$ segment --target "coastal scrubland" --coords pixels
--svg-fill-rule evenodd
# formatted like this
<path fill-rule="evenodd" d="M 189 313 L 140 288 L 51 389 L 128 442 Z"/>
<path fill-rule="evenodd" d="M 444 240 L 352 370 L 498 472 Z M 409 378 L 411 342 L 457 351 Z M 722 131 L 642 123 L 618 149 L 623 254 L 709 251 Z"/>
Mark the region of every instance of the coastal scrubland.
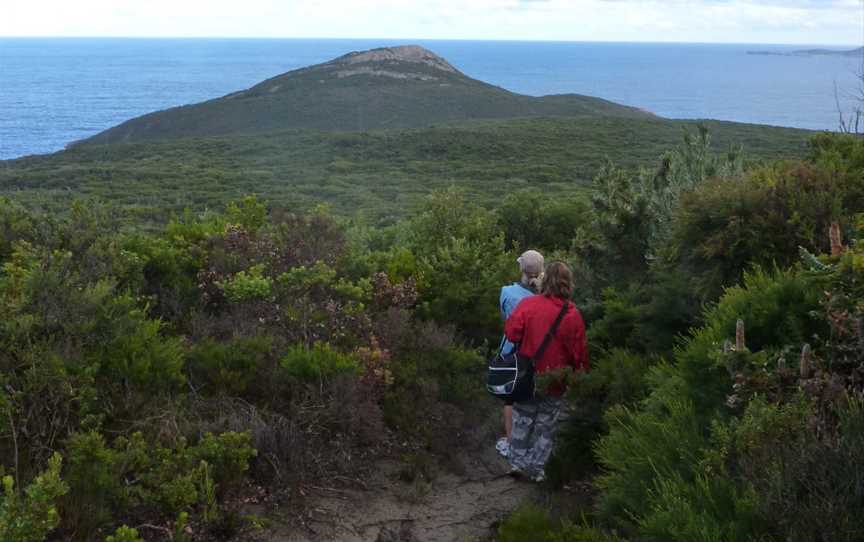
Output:
<path fill-rule="evenodd" d="M 63 212 L 70 197 L 104 199 L 123 212 L 136 227 L 143 223 L 160 224 L 187 208 L 195 212 L 222 209 L 226 203 L 252 193 L 265 196 L 269 206 L 300 213 L 326 202 L 337 217 L 360 217 L 377 226 L 418 213 L 429 193 L 456 185 L 475 203 L 490 208 L 521 188 L 569 198 L 584 192 L 592 179 L 609 160 L 623 168 L 655 167 L 659 155 L 675 146 L 687 131 L 696 132 L 698 123 L 650 117 L 632 118 L 596 116 L 589 118 L 554 118 L 481 121 L 414 129 L 361 132 L 284 131 L 255 136 L 210 137 L 157 143 L 86 145 L 55 154 L 0 162 L 0 192 L 34 208 Z M 709 121 L 703 123 L 711 132 L 712 152 L 727 152 L 738 145 L 745 147 L 748 161 L 805 157 L 812 132 L 794 129 Z"/>
<path fill-rule="evenodd" d="M 571 120 L 531 120 L 364 134 L 283 134 L 265 138 L 207 139 L 165 144 L 95 146 L 2 164 L 0 211 L 0 451 L 3 491 L 0 501 L 0 538 L 7 540 L 229 540 L 267 527 L 268 518 L 249 514 L 249 502 L 282 503 L 282 510 L 302 509 L 304 488 L 324 482 L 362 483 L 364 470 L 384 456 L 402 461 L 404 481 L 435 475 L 457 451 L 494 441 L 477 429 L 499 409 L 482 391 L 484 360 L 500 338 L 497 290 L 514 276 L 514 259 L 526 247 L 569 262 L 578 276 L 576 300 L 588 322 L 593 371 L 569 377 L 572 413 L 548 472 L 547 490 L 589 482 L 592 502 L 553 513 L 526 506 L 505 520 L 492 535 L 501 541 L 726 540 L 859 540 L 862 535 L 862 361 L 864 353 L 861 237 L 864 233 L 864 144 L 859 138 L 823 134 L 804 140 L 800 131 L 729 131 L 723 122 L 701 129 L 688 123 L 600 124 L 593 139 Z M 405 203 L 394 204 L 395 189 L 378 187 L 404 181 Z M 299 181 L 281 190 L 276 171 Z"/>

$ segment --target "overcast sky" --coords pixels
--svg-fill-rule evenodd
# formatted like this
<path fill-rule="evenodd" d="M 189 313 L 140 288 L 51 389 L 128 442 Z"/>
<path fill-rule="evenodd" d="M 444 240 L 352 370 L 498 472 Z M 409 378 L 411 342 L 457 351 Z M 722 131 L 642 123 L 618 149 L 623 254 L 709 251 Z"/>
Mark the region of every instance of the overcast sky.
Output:
<path fill-rule="evenodd" d="M 563 40 L 568 41 L 671 41 L 700 42 L 827 44 L 861 45 L 864 40 L 864 0 L 302 0 L 4 0 L 0 15 L 0 36 L 69 36 L 308 37 L 421 39 Z"/>

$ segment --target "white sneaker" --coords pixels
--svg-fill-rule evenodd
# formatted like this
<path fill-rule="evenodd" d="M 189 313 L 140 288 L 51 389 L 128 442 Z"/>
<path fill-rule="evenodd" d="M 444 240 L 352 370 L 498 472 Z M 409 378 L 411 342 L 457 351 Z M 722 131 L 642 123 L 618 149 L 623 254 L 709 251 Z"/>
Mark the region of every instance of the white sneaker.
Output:
<path fill-rule="evenodd" d="M 510 447 L 508 439 L 505 437 L 501 437 L 496 443 L 496 449 L 501 456 L 505 458 L 509 456 L 509 447 Z"/>
<path fill-rule="evenodd" d="M 545 481 L 546 480 L 545 471 L 542 471 L 531 479 L 537 483 L 541 483 Z"/>

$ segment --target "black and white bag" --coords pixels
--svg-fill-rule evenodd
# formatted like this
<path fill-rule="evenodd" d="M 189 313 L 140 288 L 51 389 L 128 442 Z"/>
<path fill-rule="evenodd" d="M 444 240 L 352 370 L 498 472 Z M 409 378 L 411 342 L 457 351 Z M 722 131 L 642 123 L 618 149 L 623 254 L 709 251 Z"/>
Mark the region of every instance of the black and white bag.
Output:
<path fill-rule="evenodd" d="M 515 347 L 513 352 L 503 355 L 500 351 L 489 361 L 487 375 L 487 391 L 494 396 L 515 401 L 524 401 L 534 399 L 534 365 L 541 360 L 548 346 L 555 334 L 569 307 L 569 302 L 565 302 L 555 321 L 547 332 L 541 345 L 533 357 L 525 355 L 519 352 L 519 344 Z"/>

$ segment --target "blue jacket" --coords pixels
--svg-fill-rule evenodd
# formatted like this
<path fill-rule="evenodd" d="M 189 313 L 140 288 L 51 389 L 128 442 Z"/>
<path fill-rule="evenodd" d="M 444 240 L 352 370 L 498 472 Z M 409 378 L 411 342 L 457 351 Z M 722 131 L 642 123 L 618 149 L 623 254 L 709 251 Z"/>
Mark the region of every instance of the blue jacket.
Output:
<path fill-rule="evenodd" d="M 535 295 L 533 291 L 519 283 L 512 283 L 514 284 L 502 287 L 500 297 L 499 306 L 503 320 L 506 321 L 522 300 L 527 297 Z M 516 346 L 504 337 L 499 350 L 503 354 L 511 353 Z"/>

